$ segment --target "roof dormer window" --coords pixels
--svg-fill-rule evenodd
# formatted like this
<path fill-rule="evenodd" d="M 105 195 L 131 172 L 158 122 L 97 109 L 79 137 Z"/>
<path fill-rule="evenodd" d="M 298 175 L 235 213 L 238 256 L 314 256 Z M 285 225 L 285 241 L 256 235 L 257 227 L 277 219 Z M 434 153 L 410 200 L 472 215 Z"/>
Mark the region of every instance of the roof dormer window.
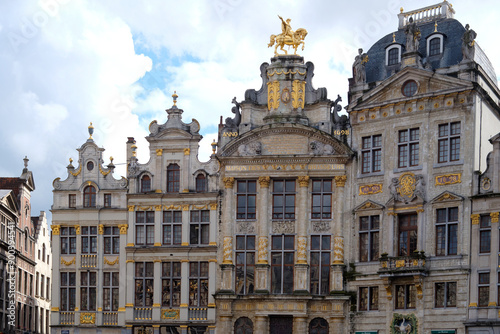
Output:
<path fill-rule="evenodd" d="M 399 44 L 393 44 L 386 49 L 386 65 L 389 66 L 396 65 L 400 63 L 401 61 L 401 45 Z"/>
<path fill-rule="evenodd" d="M 443 53 L 444 48 L 443 47 L 443 40 L 444 42 L 443 34 L 439 33 L 433 33 L 433 34 L 427 37 L 427 53 L 428 57 L 437 56 Z"/>

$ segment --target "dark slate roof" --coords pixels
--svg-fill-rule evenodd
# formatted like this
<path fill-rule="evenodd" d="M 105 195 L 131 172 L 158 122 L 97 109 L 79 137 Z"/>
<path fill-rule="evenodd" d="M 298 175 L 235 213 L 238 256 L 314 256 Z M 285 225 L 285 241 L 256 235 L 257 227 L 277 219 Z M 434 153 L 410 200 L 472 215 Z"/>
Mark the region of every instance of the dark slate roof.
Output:
<path fill-rule="evenodd" d="M 16 199 L 16 201 L 19 194 L 19 187 L 23 182 L 24 181 L 17 177 L 0 177 L 0 189 L 9 189 L 13 191 Z"/>
<path fill-rule="evenodd" d="M 462 37 L 465 31 L 464 26 L 458 21 L 454 19 L 441 19 L 437 21 L 437 32 L 444 34 L 444 51 L 442 56 L 435 56 L 428 60 L 433 69 L 443 68 L 455 65 L 461 62 L 463 57 L 461 49 L 462 43 Z M 393 72 L 398 70 L 397 66 L 389 68 L 385 65 L 385 56 L 386 48 L 393 43 L 393 32 L 378 40 L 367 52 L 369 60 L 366 64 L 366 76 L 367 82 L 372 82 L 381 81 L 389 77 Z M 417 25 L 421 32 L 421 37 L 419 47 L 419 51 L 422 56 L 422 63 L 425 65 L 427 61 L 427 45 L 426 40 L 430 35 L 434 34 L 435 26 L 435 21 Z M 491 63 L 482 50 L 476 44 L 475 61 L 481 66 L 495 83 L 497 82 L 495 72 Z M 395 31 L 395 42 L 399 44 L 403 45 L 403 54 L 406 41 L 406 36 L 403 28 Z"/>

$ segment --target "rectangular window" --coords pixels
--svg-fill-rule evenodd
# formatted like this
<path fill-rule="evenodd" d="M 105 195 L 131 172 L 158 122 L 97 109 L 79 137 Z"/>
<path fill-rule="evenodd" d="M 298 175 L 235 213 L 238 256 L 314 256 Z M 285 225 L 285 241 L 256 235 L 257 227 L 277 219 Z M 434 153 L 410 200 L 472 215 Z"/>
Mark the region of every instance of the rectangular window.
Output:
<path fill-rule="evenodd" d="M 453 122 L 439 125 L 438 136 L 439 136 L 438 143 L 438 162 L 441 163 L 454 161 L 458 161 L 460 158 L 460 140 L 461 126 L 460 122 Z"/>
<path fill-rule="evenodd" d="M 45 276 L 43 275 L 41 275 L 41 284 L 40 297 L 44 298 L 44 294 L 45 282 Z"/>
<path fill-rule="evenodd" d="M 273 206 L 272 219 L 284 220 L 285 219 L 295 219 L 295 180 L 273 180 Z"/>
<path fill-rule="evenodd" d="M 312 201 L 311 219 L 332 219 L 332 179 L 313 179 L 312 182 Z"/>
<path fill-rule="evenodd" d="M 97 226 L 83 226 L 85 227 L 81 227 L 81 240 L 82 242 L 81 246 L 81 250 L 82 254 L 96 254 L 97 252 Z"/>
<path fill-rule="evenodd" d="M 209 234 L 210 210 L 193 210 L 190 214 L 190 245 L 205 245 L 209 244 Z"/>
<path fill-rule="evenodd" d="M 69 194 L 68 196 L 69 208 L 76 208 L 76 194 Z"/>
<path fill-rule="evenodd" d="M 436 256 L 457 255 L 458 235 L 458 208 L 456 207 L 449 208 L 437 209 L 436 234 Z"/>
<path fill-rule="evenodd" d="M 271 259 L 271 293 L 276 294 L 289 294 L 293 292 L 294 272 L 294 255 L 295 251 L 294 240 L 294 235 L 282 235 L 278 236 L 272 236 Z"/>
<path fill-rule="evenodd" d="M 111 194 L 107 193 L 105 193 L 104 196 L 104 207 L 109 208 L 111 207 L 111 203 L 113 203 L 111 201 L 112 197 L 111 199 Z"/>
<path fill-rule="evenodd" d="M 176 164 L 170 164 L 167 168 L 167 192 L 171 193 L 174 192 L 179 192 L 180 186 L 180 167 Z"/>
<path fill-rule="evenodd" d="M 480 244 L 480 248 L 479 246 L 480 253 L 490 253 L 491 249 L 491 217 L 488 215 L 484 215 L 480 216 L 480 223 L 479 230 L 480 238 L 479 237 Z"/>
<path fill-rule="evenodd" d="M 359 293 L 358 310 L 361 311 L 369 311 L 378 310 L 378 287 L 360 287 L 359 289 Z"/>
<path fill-rule="evenodd" d="M 36 276 L 35 289 L 35 296 L 38 297 L 39 295 L 39 282 L 40 276 L 39 272 L 36 272 Z"/>
<path fill-rule="evenodd" d="M 162 243 L 164 245 L 180 245 L 182 241 L 182 211 L 163 211 L 163 219 L 162 230 L 163 228 Z"/>
<path fill-rule="evenodd" d="M 478 288 L 478 306 L 481 307 L 487 307 L 489 303 L 489 290 L 490 278 L 490 274 L 489 272 L 487 273 L 479 273 L 478 276 L 479 281 Z"/>
<path fill-rule="evenodd" d="M 396 309 L 414 309 L 416 306 L 416 288 L 414 284 L 409 284 L 407 285 L 396 285 Z"/>
<path fill-rule="evenodd" d="M 412 255 L 417 248 L 417 214 L 406 214 L 402 215 L 398 215 L 399 239 L 399 247 L 398 256 L 408 256 Z"/>
<path fill-rule="evenodd" d="M 457 282 L 443 282 L 441 283 L 435 283 L 435 307 L 437 308 L 456 307 Z"/>
<path fill-rule="evenodd" d="M 326 295 L 329 293 L 330 279 L 331 239 L 331 235 L 311 235 L 310 254 L 310 293 L 314 295 Z"/>
<path fill-rule="evenodd" d="M 60 311 L 74 311 L 76 304 L 75 305 L 76 297 L 76 272 L 61 272 L 60 275 L 61 278 L 60 283 Z"/>
<path fill-rule="evenodd" d="M 119 272 L 103 272 L 103 311 L 118 311 L 119 295 Z"/>
<path fill-rule="evenodd" d="M 119 254 L 120 252 L 120 229 L 117 227 L 111 227 L 109 226 L 104 228 L 104 254 Z"/>
<path fill-rule="evenodd" d="M 61 227 L 60 232 L 61 254 L 76 254 L 76 231 L 74 227 Z"/>
<path fill-rule="evenodd" d="M 208 262 L 190 262 L 189 265 L 190 269 L 189 276 L 189 306 L 194 307 L 206 307 L 208 304 L 208 272 L 209 266 Z"/>
<path fill-rule="evenodd" d="M 81 311 L 96 311 L 96 300 L 97 272 L 92 272 L 86 271 L 88 272 L 80 272 L 81 276 L 80 289 L 81 293 L 80 297 L 81 303 Z"/>
<path fill-rule="evenodd" d="M 154 245 L 154 211 L 136 211 L 136 245 Z"/>
<path fill-rule="evenodd" d="M 162 262 L 162 306 L 171 307 L 176 307 L 180 306 L 181 288 L 181 262 Z"/>
<path fill-rule="evenodd" d="M 398 168 L 403 168 L 415 166 L 418 166 L 419 162 L 419 128 L 413 128 L 415 129 L 401 130 L 399 131 L 398 142 Z"/>
<path fill-rule="evenodd" d="M 255 284 L 254 280 L 255 274 L 255 236 L 236 236 L 236 293 L 242 295 L 253 293 Z"/>
<path fill-rule="evenodd" d="M 377 172 L 381 171 L 381 157 L 382 139 L 382 135 L 373 135 L 375 136 L 362 137 L 362 149 L 361 153 L 362 157 L 362 173 L 366 173 Z"/>
<path fill-rule="evenodd" d="M 152 307 L 153 302 L 154 272 L 154 262 L 135 262 L 135 307 Z"/>
<path fill-rule="evenodd" d="M 359 237 L 360 243 L 360 262 L 377 261 L 379 258 L 379 216 L 377 215 L 375 216 L 364 216 L 360 217 Z"/>
<path fill-rule="evenodd" d="M 46 299 L 49 300 L 50 298 L 50 277 L 47 277 L 46 282 Z"/>
<path fill-rule="evenodd" d="M 256 219 L 256 180 L 237 180 L 237 219 L 247 219 L 251 220 Z"/>

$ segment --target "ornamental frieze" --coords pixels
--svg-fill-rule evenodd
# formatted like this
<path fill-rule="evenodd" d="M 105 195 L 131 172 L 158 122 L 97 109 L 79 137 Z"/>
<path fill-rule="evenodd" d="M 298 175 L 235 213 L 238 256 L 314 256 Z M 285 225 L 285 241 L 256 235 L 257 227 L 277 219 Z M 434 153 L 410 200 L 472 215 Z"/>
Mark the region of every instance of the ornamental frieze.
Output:
<path fill-rule="evenodd" d="M 286 234 L 295 233 L 295 222 L 293 221 L 273 221 L 272 224 L 272 233 L 275 234 Z"/>
<path fill-rule="evenodd" d="M 452 184 L 461 183 L 461 174 L 459 173 L 455 173 L 453 174 L 449 174 L 437 176 L 435 178 L 435 185 L 448 185 Z"/>
<path fill-rule="evenodd" d="M 240 234 L 251 234 L 255 233 L 255 222 L 248 222 L 243 221 L 239 222 L 236 222 L 236 232 Z"/>
<path fill-rule="evenodd" d="M 424 180 L 423 175 L 416 175 L 412 173 L 408 172 L 403 174 L 398 178 L 393 178 L 391 182 L 390 189 L 391 193 L 395 200 L 406 203 L 410 202 L 417 197 L 424 198 L 424 188 L 425 184 Z"/>

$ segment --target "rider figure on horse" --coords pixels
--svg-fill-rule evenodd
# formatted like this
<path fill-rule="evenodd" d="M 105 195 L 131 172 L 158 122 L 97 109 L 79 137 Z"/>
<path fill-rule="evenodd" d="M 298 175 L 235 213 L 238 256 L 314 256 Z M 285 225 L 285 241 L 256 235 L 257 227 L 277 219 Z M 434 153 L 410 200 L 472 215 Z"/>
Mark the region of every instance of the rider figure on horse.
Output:
<path fill-rule="evenodd" d="M 293 42 L 294 40 L 294 33 L 291 27 L 290 23 L 291 19 L 289 17 L 285 22 L 283 18 L 279 15 L 278 16 L 282 22 L 282 34 L 285 39 L 288 35 Z"/>

